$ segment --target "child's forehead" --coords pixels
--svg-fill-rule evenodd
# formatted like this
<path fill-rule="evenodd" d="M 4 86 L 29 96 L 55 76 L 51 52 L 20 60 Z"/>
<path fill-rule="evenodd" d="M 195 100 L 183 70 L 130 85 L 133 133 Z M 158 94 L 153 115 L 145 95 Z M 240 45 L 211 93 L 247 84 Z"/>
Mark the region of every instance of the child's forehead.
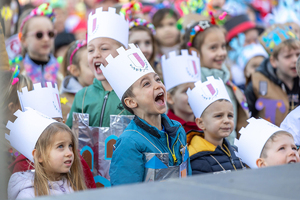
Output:
<path fill-rule="evenodd" d="M 219 99 L 221 100 L 217 100 L 210 104 L 206 109 L 207 110 L 209 110 L 213 112 L 221 111 L 222 108 L 222 111 L 233 111 L 233 108 L 232 103 L 227 100 L 223 99 Z"/>
<path fill-rule="evenodd" d="M 88 43 L 88 47 L 92 46 L 95 47 L 107 44 L 108 45 L 118 45 L 118 47 L 121 47 L 122 45 L 113 39 L 104 37 L 98 37 L 100 38 L 96 38 L 92 40 Z"/>

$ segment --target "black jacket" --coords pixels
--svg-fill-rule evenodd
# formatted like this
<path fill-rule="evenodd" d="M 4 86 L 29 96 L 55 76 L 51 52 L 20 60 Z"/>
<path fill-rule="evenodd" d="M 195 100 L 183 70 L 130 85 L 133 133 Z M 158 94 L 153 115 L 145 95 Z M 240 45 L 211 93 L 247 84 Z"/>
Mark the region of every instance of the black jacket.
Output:
<path fill-rule="evenodd" d="M 241 169 L 245 166 L 237 156 L 236 156 L 233 148 L 228 141 L 224 137 L 223 143 L 223 147 L 218 146 L 216 147 L 204 139 L 204 133 L 196 131 L 191 131 L 187 133 L 187 138 L 190 156 L 190 161 L 192 170 L 192 174 L 200 174 L 214 172 L 226 171 L 228 170 L 235 171 L 235 169 Z M 222 149 L 226 150 L 226 146 L 229 150 L 231 155 L 230 158 Z"/>

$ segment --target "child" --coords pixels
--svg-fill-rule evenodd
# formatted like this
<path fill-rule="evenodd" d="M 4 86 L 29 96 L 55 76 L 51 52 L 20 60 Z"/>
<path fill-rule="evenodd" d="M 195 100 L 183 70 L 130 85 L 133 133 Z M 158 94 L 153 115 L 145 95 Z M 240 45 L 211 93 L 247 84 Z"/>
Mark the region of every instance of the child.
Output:
<path fill-rule="evenodd" d="M 159 57 L 160 59 L 161 55 L 165 55 L 170 52 L 175 50 L 179 50 L 180 48 L 180 32 L 177 28 L 176 25 L 177 21 L 179 18 L 178 14 L 173 10 L 168 8 L 164 8 L 159 10 L 153 15 L 152 22 L 156 29 L 156 39 L 158 44 L 159 50 Z"/>
<path fill-rule="evenodd" d="M 299 105 L 299 77 L 297 77 L 296 64 L 297 59 L 300 54 L 300 41 L 295 38 L 295 34 L 287 27 L 282 25 L 274 25 L 265 31 L 260 38 L 260 42 L 264 47 L 266 51 L 270 54 L 270 58 L 265 60 L 252 76 L 251 81 L 245 91 L 251 113 L 253 117 L 260 117 L 269 121 L 278 126 L 279 126 L 289 112 Z"/>
<path fill-rule="evenodd" d="M 299 106 L 296 108 L 288 114 L 279 127 L 286 131 L 292 134 L 294 138 L 295 142 L 298 148 L 300 145 L 300 134 L 299 132 L 300 128 L 298 128 L 299 120 L 299 112 L 300 106 Z M 298 77 L 300 77 L 300 56 L 299 56 L 296 64 L 296 68 Z"/>
<path fill-rule="evenodd" d="M 58 89 L 56 83 L 54 88 L 50 82 L 48 82 L 46 87 L 42 87 L 40 82 L 33 85 L 33 90 L 29 90 L 28 86 L 21 89 L 21 91 L 17 91 L 19 98 L 20 104 L 23 111 L 25 111 L 27 107 L 34 109 L 39 112 L 56 120 L 56 121 L 63 122 L 59 94 Z M 9 167 L 13 173 L 20 171 L 25 171 L 32 168 L 33 165 L 30 162 L 24 155 L 19 155 L 16 159 Z M 96 186 L 91 172 L 89 167 L 82 157 L 80 156 L 81 161 L 84 171 L 85 178 L 86 184 L 89 188 L 95 188 Z"/>
<path fill-rule="evenodd" d="M 135 19 L 129 23 L 129 43 L 134 43 L 136 46 L 137 44 L 147 59 L 151 66 L 155 66 L 155 38 L 154 40 L 155 32 L 155 27 L 150 23 L 143 19 L 137 18 L 139 19 Z"/>
<path fill-rule="evenodd" d="M 166 89 L 168 91 L 167 96 L 167 103 L 169 110 L 167 115 L 170 119 L 175 120 L 181 123 L 186 132 L 193 130 L 199 130 L 199 129 L 194 121 L 195 117 L 191 108 L 188 103 L 188 98 L 186 92 L 189 88 L 194 88 L 194 82 L 201 80 L 201 76 L 200 61 L 195 51 L 192 51 L 192 55 L 189 55 L 188 50 L 181 50 L 181 55 L 176 55 L 175 51 L 171 52 L 167 57 L 166 55 L 162 56 L 161 61 Z"/>
<path fill-rule="evenodd" d="M 176 174 L 170 173 L 171 177 L 179 177 L 178 173 L 184 176 L 189 173 L 187 166 L 189 162 L 187 159 L 186 138 L 184 130 L 178 122 L 171 120 L 164 114 L 166 111 L 166 90 L 159 77 L 153 70 L 149 63 L 141 51 L 132 44 L 130 44 L 130 49 L 118 48 L 119 55 L 114 58 L 110 55 L 106 59 L 108 63 L 107 67 L 101 66 L 101 69 L 109 82 L 115 90 L 118 96 L 122 101 L 125 108 L 136 116 L 130 123 L 122 134 L 118 139 L 115 146 L 115 150 L 113 154 L 109 173 L 112 185 L 116 185 L 153 180 L 161 180 L 163 179 L 150 178 L 149 170 L 153 169 L 158 169 L 156 165 L 160 162 L 164 168 L 168 168 L 168 166 L 177 167 Z M 159 161 L 158 157 L 155 156 L 147 162 L 147 155 L 152 154 L 158 154 L 165 158 L 164 162 Z M 168 153 L 168 157 L 164 157 L 163 153 Z M 120 82 L 113 81 L 118 79 Z M 182 170 L 178 169 L 181 165 Z"/>
<path fill-rule="evenodd" d="M 41 4 L 40 6 L 30 12 L 30 13 L 22 22 L 20 29 L 19 37 L 21 41 L 23 48 L 23 61 L 25 72 L 28 76 L 32 79 L 33 83 L 41 82 L 43 86 L 47 82 L 57 83 L 57 73 L 59 69 L 59 64 L 56 59 L 51 53 L 53 45 L 55 34 L 53 23 L 54 18 L 54 14 L 52 8 L 47 4 Z"/>
<path fill-rule="evenodd" d="M 228 58 L 229 56 L 231 60 L 235 62 L 235 64 L 231 66 L 231 72 L 233 81 L 239 88 L 244 89 L 245 89 L 245 84 L 248 84 L 251 74 L 253 74 L 258 66 L 262 63 L 264 59 L 268 57 L 267 53 L 264 49 L 262 45 L 254 43 L 244 46 L 245 35 L 243 33 L 239 33 L 238 37 L 232 39 L 229 44 L 232 50 L 228 52 Z"/>
<path fill-rule="evenodd" d="M 88 67 L 87 62 L 87 44 L 85 40 L 78 40 L 73 42 L 69 45 L 66 53 L 63 59 L 63 66 L 62 64 L 63 70 L 64 79 L 62 83 L 61 90 L 61 97 L 62 109 L 63 119 L 67 121 L 67 116 L 69 113 L 76 93 L 84 87 L 91 85 L 93 83 L 94 75 L 93 71 Z"/>
<path fill-rule="evenodd" d="M 247 103 L 246 99 L 243 94 L 230 80 L 230 73 L 224 62 L 227 56 L 225 36 L 223 30 L 219 26 L 215 25 L 215 20 L 212 16 L 211 22 L 205 20 L 203 21 L 196 22 L 187 29 L 185 33 L 184 40 L 185 48 L 189 49 L 189 51 L 196 51 L 200 55 L 201 71 L 201 80 L 206 82 L 206 77 L 210 76 L 214 76 L 216 78 L 221 78 L 226 85 L 225 87 L 230 97 L 231 101 L 233 105 L 234 113 L 234 123 L 236 127 L 233 130 L 232 134 L 227 138 L 232 145 L 236 136 L 237 138 L 236 130 L 239 130 L 242 126 L 246 124 L 246 121 L 249 117 Z"/>
<path fill-rule="evenodd" d="M 65 194 L 85 189 L 86 188 L 83 177 L 81 164 L 78 154 L 76 137 L 73 133 L 65 124 L 56 122 L 56 121 L 34 110 L 30 109 L 22 113 L 19 109 L 15 114 L 17 118 L 13 123 L 9 121 L 7 125 L 8 129 L 10 129 L 10 134 L 5 136 L 8 141 L 18 150 L 27 157 L 30 161 L 34 163 L 35 170 L 31 171 L 14 173 L 11 177 L 8 186 L 8 199 L 14 199 L 33 198 L 37 196 Z M 39 123 L 39 127 L 35 125 Z"/>
<path fill-rule="evenodd" d="M 251 168 L 257 168 L 269 166 L 273 166 L 285 164 L 296 163 L 300 161 L 296 146 L 294 142 L 293 136 L 289 133 L 281 129 L 267 121 L 262 119 L 252 118 L 248 120 L 249 124 L 244 128 L 240 130 L 241 135 L 239 140 L 236 140 L 235 143 L 238 147 L 238 151 L 237 155 Z"/>
<path fill-rule="evenodd" d="M 188 146 L 192 171 L 192 174 L 198 174 L 214 172 L 225 172 L 244 168 L 243 164 L 235 154 L 234 150 L 226 138 L 230 135 L 234 128 L 234 112 L 233 105 L 229 96 L 221 79 L 215 79 L 213 76 L 208 77 L 206 82 L 201 83 L 201 81 L 196 82 L 194 90 L 188 89 L 187 93 L 188 97 L 188 101 L 195 115 L 196 119 L 195 121 L 198 127 L 204 131 L 202 132 L 191 132 L 187 134 Z"/>
<path fill-rule="evenodd" d="M 123 15 L 116 14 L 116 9 L 110 7 L 107 11 L 103 11 L 102 8 L 97 8 L 94 14 L 90 13 L 88 21 L 88 64 L 90 69 L 94 72 L 95 78 L 92 85 L 88 86 L 77 92 L 66 124 L 70 127 L 72 127 L 73 121 L 73 112 L 82 113 L 89 113 L 89 125 L 95 127 L 110 127 L 110 115 L 116 115 L 121 114 L 126 115 L 131 113 L 126 111 L 123 107 L 115 92 L 106 79 L 100 68 L 101 63 L 105 66 L 107 65 L 105 58 L 110 54 L 115 55 L 117 54 L 116 49 L 122 46 L 128 47 L 128 22 Z M 118 24 L 118 26 L 112 25 L 113 24 Z"/>

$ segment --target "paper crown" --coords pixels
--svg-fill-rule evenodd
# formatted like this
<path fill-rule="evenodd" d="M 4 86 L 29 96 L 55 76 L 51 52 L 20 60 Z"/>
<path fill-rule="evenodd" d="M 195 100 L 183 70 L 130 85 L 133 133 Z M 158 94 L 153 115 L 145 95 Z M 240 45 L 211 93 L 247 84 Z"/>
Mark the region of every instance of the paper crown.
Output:
<path fill-rule="evenodd" d="M 5 138 L 9 141 L 12 147 L 13 147 L 31 161 L 34 162 L 33 158 L 32 153 L 39 138 L 43 131 L 52 123 L 56 122 L 56 121 L 42 114 L 37 111 L 30 108 L 25 108 L 28 109 L 24 112 L 18 110 L 13 114 L 18 118 L 14 122 L 8 121 L 6 127 L 10 130 L 10 134 L 5 134 Z"/>
<path fill-rule="evenodd" d="M 126 50 L 122 47 L 118 48 L 117 51 L 119 55 L 114 58 L 110 54 L 105 60 L 109 63 L 105 68 L 102 64 L 100 67 L 103 73 L 107 80 L 114 90 L 121 101 L 123 95 L 130 86 L 141 77 L 149 73 L 153 72 L 155 73 L 151 66 L 139 48 L 138 48 L 133 44 L 129 44 L 130 49 Z"/>
<path fill-rule="evenodd" d="M 195 87 L 191 90 L 190 87 L 187 91 L 188 99 L 188 101 L 191 107 L 196 118 L 198 118 L 202 116 L 202 114 L 207 107 L 214 102 L 218 100 L 223 99 L 227 100 L 231 102 L 230 98 L 223 82 L 220 78 L 216 80 L 213 76 L 209 76 L 208 78 L 207 76 L 207 81 L 202 83 L 203 82 L 199 81 L 195 83 Z"/>
<path fill-rule="evenodd" d="M 274 24 L 276 25 L 273 25 L 263 32 L 261 36 L 259 38 L 260 43 L 264 46 L 265 50 L 270 54 L 272 53 L 274 48 L 280 44 L 282 42 L 289 39 L 293 39 L 297 38 L 296 34 L 287 26 L 279 24 Z"/>
<path fill-rule="evenodd" d="M 238 141 L 236 138 L 234 143 L 238 148 L 238 153 L 236 153 L 237 156 L 242 159 L 243 162 L 247 164 L 250 168 L 257 168 L 256 161 L 260 156 L 263 148 L 265 144 L 270 137 L 270 136 L 279 131 L 283 131 L 283 130 L 271 123 L 263 119 L 259 119 L 251 118 L 247 120 L 249 123 L 245 128 L 243 127 L 239 132 L 241 135 Z"/>
<path fill-rule="evenodd" d="M 92 40 L 96 38 L 102 37 L 114 39 L 122 44 L 126 47 L 128 46 L 129 29 L 128 28 L 129 24 L 125 17 L 122 13 L 118 14 L 117 15 L 116 10 L 117 9 L 109 7 L 107 11 L 103 11 L 102 7 L 95 9 L 95 13 L 90 13 L 88 19 L 88 43 Z"/>
<path fill-rule="evenodd" d="M 41 83 L 37 83 L 33 85 L 33 90 L 29 92 L 27 87 L 22 88 L 22 92 L 18 91 L 18 95 L 22 110 L 24 111 L 26 106 L 34 109 L 52 118 L 62 118 L 62 115 L 60 99 L 58 88 L 56 83 L 54 88 L 51 82 L 47 82 L 47 87 L 42 87 Z"/>
<path fill-rule="evenodd" d="M 168 57 L 167 59 L 165 54 L 161 58 L 161 62 L 164 80 L 165 85 L 167 91 L 181 84 L 192 82 L 196 82 L 200 80 L 201 80 L 201 76 L 200 59 L 195 51 L 192 51 L 192 55 L 189 55 L 188 50 L 181 50 L 181 55 L 177 55 L 175 51 L 170 52 Z"/>
<path fill-rule="evenodd" d="M 245 46 L 242 51 L 237 60 L 237 63 L 243 70 L 251 58 L 258 56 L 262 56 L 266 58 L 268 57 L 268 53 L 265 50 L 261 44 L 252 44 Z"/>

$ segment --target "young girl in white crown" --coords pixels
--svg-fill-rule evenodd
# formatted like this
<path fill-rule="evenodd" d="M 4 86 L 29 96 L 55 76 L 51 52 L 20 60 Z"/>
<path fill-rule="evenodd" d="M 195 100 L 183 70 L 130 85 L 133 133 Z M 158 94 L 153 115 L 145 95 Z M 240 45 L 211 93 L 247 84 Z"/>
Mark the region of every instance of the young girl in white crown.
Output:
<path fill-rule="evenodd" d="M 13 146 L 32 161 L 34 164 L 35 170 L 31 170 L 26 172 L 18 172 L 13 174 L 10 179 L 8 187 L 8 199 L 17 199 L 32 198 L 37 196 L 65 194 L 86 189 L 86 186 L 83 178 L 83 174 L 78 153 L 76 137 L 73 133 L 65 124 L 57 122 L 53 119 L 49 118 L 34 110 L 30 109 L 22 113 L 19 109 L 15 114 L 17 118 L 14 123 L 8 122 L 7 126 L 10 130 L 10 134 L 6 135 L 6 139 L 10 141 L 11 145 Z M 34 124 L 39 124 L 39 127 L 34 126 Z"/>

